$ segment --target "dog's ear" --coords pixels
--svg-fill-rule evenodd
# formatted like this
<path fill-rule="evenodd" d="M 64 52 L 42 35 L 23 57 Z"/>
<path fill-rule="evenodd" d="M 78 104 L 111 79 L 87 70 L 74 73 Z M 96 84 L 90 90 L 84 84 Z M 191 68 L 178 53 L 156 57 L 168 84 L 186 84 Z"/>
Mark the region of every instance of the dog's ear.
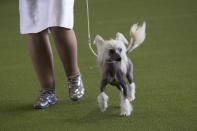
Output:
<path fill-rule="evenodd" d="M 94 44 L 96 45 L 97 49 L 98 56 L 100 56 L 101 53 L 102 55 L 102 52 L 103 46 L 105 42 L 103 38 L 99 35 L 96 35 L 95 39 L 93 43 Z"/>
<path fill-rule="evenodd" d="M 123 42 L 124 44 L 128 44 L 128 42 L 124 35 L 121 33 L 117 32 L 116 35 L 116 40 Z"/>
<path fill-rule="evenodd" d="M 94 44 L 98 45 L 102 45 L 104 43 L 104 39 L 99 35 L 96 35 L 95 39 L 93 43 Z"/>

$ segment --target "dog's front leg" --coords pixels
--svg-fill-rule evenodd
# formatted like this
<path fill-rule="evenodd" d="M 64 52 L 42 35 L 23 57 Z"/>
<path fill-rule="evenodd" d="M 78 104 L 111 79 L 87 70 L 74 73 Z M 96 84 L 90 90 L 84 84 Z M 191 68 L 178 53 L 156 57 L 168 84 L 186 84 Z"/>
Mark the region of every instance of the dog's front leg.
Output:
<path fill-rule="evenodd" d="M 133 109 L 132 106 L 127 97 L 127 91 L 126 82 L 124 82 L 123 78 L 120 76 L 118 76 L 118 79 L 120 83 L 120 85 L 119 85 L 121 89 L 120 96 L 120 101 L 121 111 L 120 115 L 125 116 L 130 116 L 131 113 Z"/>
<path fill-rule="evenodd" d="M 119 84 L 119 89 L 120 87 L 122 94 L 123 92 L 124 97 L 127 98 L 127 87 L 126 83 L 123 78 L 124 76 L 124 74 L 120 72 L 118 72 L 117 75 L 117 80 Z"/>
<path fill-rule="evenodd" d="M 124 92 L 127 92 L 126 86 L 124 84 L 120 84 L 125 86 L 121 87 L 122 89 L 120 93 L 120 101 L 121 111 L 120 115 L 125 116 L 130 116 L 131 112 L 132 112 L 133 108 L 127 97 L 127 93 Z"/>
<path fill-rule="evenodd" d="M 97 98 L 98 103 L 99 107 L 102 112 L 106 111 L 106 110 L 108 106 L 108 97 L 105 92 L 105 89 L 107 84 L 107 80 L 105 79 L 103 79 L 101 80 L 100 93 Z"/>

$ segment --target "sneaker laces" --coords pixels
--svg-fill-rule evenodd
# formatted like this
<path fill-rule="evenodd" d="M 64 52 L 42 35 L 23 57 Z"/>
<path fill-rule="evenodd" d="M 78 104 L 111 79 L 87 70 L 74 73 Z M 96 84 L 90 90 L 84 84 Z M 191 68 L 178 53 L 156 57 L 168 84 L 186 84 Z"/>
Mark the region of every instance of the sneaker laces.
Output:
<path fill-rule="evenodd" d="M 50 90 L 41 89 L 39 99 L 43 99 L 42 100 L 46 98 L 48 94 L 49 95 L 53 94 L 53 92 L 54 91 Z"/>
<path fill-rule="evenodd" d="M 70 88 L 75 88 L 79 86 L 81 82 L 80 77 L 79 76 L 81 75 L 74 75 L 76 76 L 72 76 L 68 78 L 68 83 L 70 86 Z"/>

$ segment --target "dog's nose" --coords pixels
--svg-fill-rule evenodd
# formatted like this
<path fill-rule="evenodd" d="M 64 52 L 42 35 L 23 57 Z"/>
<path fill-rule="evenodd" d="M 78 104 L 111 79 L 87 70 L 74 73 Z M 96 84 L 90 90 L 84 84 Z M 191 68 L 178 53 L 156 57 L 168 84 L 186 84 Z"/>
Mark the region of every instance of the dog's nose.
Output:
<path fill-rule="evenodd" d="M 121 57 L 118 57 L 116 61 L 121 61 Z"/>
<path fill-rule="evenodd" d="M 113 49 L 110 49 L 109 52 L 110 55 L 113 55 L 117 52 Z"/>

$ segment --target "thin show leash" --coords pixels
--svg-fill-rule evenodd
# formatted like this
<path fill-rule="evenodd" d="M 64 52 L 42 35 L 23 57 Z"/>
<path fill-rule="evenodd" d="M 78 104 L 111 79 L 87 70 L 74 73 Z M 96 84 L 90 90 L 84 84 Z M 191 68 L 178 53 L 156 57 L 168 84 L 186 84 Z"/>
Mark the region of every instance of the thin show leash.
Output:
<path fill-rule="evenodd" d="M 98 56 L 95 52 L 92 47 L 91 34 L 90 30 L 90 26 L 89 13 L 89 2 L 90 1 L 86 0 L 86 4 L 87 14 L 87 20 L 88 34 L 88 44 L 91 51 L 94 55 L 95 56 L 97 57 Z"/>

